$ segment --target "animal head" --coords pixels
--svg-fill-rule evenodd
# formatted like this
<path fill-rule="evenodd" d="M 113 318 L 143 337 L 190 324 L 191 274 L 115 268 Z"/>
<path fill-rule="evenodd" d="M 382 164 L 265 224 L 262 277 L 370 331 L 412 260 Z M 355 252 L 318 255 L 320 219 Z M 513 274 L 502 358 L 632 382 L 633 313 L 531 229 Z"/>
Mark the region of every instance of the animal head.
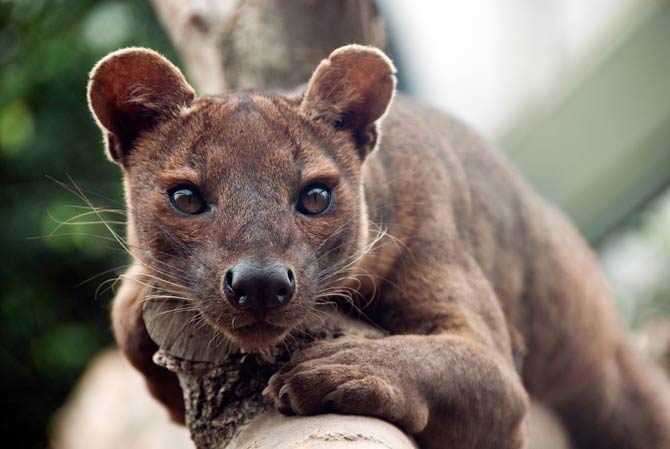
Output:
<path fill-rule="evenodd" d="M 395 70 L 390 60 L 377 49 L 352 44 L 335 51 L 317 66 L 303 94 L 286 96 L 268 92 L 246 91 L 197 98 L 179 69 L 154 51 L 138 48 L 119 50 L 102 59 L 91 72 L 88 93 L 90 107 L 103 133 L 109 158 L 123 167 L 126 189 L 129 240 L 134 257 L 147 268 L 155 295 L 188 299 L 207 322 L 243 347 L 260 348 L 273 345 L 294 328 L 311 312 L 318 299 L 336 290 L 367 244 L 368 234 L 361 178 L 362 164 L 379 142 L 381 121 L 395 93 Z"/>

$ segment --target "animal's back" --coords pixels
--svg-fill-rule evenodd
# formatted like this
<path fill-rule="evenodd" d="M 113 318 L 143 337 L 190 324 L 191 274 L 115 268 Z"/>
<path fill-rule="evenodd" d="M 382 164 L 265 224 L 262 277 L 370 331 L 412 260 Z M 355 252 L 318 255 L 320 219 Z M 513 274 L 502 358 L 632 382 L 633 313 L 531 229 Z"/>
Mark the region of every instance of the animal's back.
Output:
<path fill-rule="evenodd" d="M 668 391 L 662 380 L 647 376 L 646 369 L 627 346 L 612 296 L 591 250 L 573 226 L 559 211 L 536 194 L 521 178 L 504 156 L 459 120 L 403 96 L 398 96 L 384 121 L 381 147 L 370 160 L 365 184 L 373 221 L 406 244 L 410 251 L 420 251 L 423 245 L 440 246 L 438 229 L 456 232 L 492 286 L 505 314 L 515 355 L 522 364 L 522 378 L 529 393 L 553 406 L 561 415 L 580 447 L 629 447 L 627 441 L 648 442 L 648 447 L 670 447 L 670 396 L 657 395 Z"/>

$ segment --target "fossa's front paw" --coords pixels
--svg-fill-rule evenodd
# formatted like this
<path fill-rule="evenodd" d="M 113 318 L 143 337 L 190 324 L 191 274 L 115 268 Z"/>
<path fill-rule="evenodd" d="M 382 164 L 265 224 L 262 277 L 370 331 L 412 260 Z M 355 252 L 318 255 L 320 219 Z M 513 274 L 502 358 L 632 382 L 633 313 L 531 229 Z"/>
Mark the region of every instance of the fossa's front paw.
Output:
<path fill-rule="evenodd" d="M 384 345 L 381 340 L 370 340 L 359 338 L 339 338 L 339 339 L 315 342 L 293 358 L 290 362 L 271 378 L 268 387 L 263 393 L 269 396 L 278 410 L 285 414 L 309 415 L 329 412 L 375 416 L 396 424 L 413 433 L 420 431 L 427 423 L 427 408 L 412 388 L 403 384 L 402 367 L 396 365 L 393 370 L 393 350 Z M 378 363 L 384 359 L 389 363 Z"/>

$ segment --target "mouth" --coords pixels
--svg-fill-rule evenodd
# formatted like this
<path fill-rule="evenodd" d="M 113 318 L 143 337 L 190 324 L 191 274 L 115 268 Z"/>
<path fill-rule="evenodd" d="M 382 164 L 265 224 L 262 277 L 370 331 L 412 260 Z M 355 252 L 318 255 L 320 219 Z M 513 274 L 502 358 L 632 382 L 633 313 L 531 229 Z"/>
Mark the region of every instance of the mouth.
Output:
<path fill-rule="evenodd" d="M 231 331 L 233 337 L 241 346 L 250 347 L 256 347 L 261 348 L 271 346 L 279 342 L 284 337 L 287 332 L 286 328 L 277 326 L 264 321 L 256 321 L 256 322 L 238 327 Z"/>

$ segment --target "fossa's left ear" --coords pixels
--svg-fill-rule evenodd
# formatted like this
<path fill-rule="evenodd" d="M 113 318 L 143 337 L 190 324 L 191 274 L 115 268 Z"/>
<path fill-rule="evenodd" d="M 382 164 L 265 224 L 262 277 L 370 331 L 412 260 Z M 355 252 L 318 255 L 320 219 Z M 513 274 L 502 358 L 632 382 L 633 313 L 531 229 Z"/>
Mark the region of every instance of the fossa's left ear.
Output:
<path fill-rule="evenodd" d="M 378 49 L 354 44 L 342 47 L 334 51 L 318 65 L 309 82 L 300 108 L 306 117 L 312 120 L 325 122 L 339 129 L 344 129 L 352 132 L 356 140 L 361 158 L 363 158 L 375 149 L 379 138 L 379 123 L 388 109 L 395 92 L 396 80 L 395 76 L 396 70 L 390 59 Z"/>

